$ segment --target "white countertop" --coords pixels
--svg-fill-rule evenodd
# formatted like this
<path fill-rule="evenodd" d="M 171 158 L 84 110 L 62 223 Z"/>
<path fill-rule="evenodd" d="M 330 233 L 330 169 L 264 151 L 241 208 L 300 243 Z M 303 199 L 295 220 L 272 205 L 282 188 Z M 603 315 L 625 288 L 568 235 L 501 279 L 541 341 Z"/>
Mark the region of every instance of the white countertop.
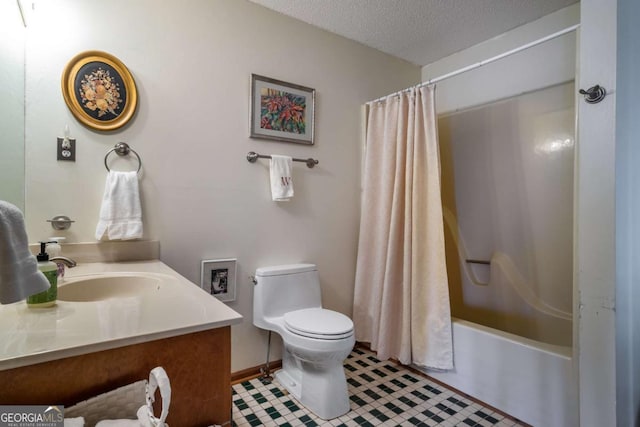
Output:
<path fill-rule="evenodd" d="M 134 273 L 158 279 L 161 285 L 152 291 L 129 297 L 90 302 L 76 302 L 58 301 L 56 307 L 40 309 L 28 308 L 24 301 L 8 305 L 0 305 L 0 370 L 4 370 L 99 351 L 236 324 L 242 322 L 242 316 L 158 260 L 149 261 L 81 264 L 72 269 L 67 269 L 65 279 L 59 287 L 79 279 L 104 274 L 117 275 L 127 273 Z"/>

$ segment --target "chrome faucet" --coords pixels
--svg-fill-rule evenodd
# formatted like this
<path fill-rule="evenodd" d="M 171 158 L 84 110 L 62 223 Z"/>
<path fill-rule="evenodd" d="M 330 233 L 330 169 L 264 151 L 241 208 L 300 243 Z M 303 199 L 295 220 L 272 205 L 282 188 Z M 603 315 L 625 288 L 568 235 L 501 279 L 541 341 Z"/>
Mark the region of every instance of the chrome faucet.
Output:
<path fill-rule="evenodd" d="M 65 257 L 61 256 L 57 256 L 55 257 L 49 258 L 49 261 L 54 262 L 57 264 L 60 263 L 64 264 L 67 268 L 72 268 L 78 265 L 77 264 L 75 260 Z"/>
<path fill-rule="evenodd" d="M 57 275 L 59 284 L 63 280 L 65 273 L 65 268 L 72 268 L 77 266 L 77 262 L 75 260 L 62 256 L 49 257 L 49 261 L 54 262 L 57 266 L 58 270 Z"/>

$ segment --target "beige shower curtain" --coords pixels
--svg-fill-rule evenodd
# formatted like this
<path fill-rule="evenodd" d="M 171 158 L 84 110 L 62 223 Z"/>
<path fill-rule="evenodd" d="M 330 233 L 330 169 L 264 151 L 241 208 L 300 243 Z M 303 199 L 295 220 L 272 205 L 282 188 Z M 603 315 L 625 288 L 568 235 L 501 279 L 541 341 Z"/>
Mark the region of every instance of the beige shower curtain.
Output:
<path fill-rule="evenodd" d="M 354 322 L 357 341 L 370 343 L 381 359 L 395 358 L 403 363 L 444 370 L 453 368 L 451 324 L 447 275 L 445 261 L 444 235 L 440 185 L 440 168 L 434 95 L 435 86 L 431 85 L 390 97 L 370 105 L 368 118 L 364 172 L 364 182 L 354 301 Z"/>

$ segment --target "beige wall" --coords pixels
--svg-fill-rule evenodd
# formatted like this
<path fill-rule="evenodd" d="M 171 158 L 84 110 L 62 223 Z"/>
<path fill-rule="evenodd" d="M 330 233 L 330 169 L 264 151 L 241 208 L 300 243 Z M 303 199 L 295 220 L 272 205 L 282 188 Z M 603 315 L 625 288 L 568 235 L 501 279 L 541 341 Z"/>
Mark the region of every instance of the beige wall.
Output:
<path fill-rule="evenodd" d="M 265 362 L 266 334 L 252 326 L 252 285 L 248 278 L 257 266 L 305 261 L 319 264 L 325 306 L 349 314 L 351 310 L 359 216 L 360 132 L 360 107 L 364 102 L 419 82 L 420 68 L 242 0 L 152 1 L 113 0 L 107 4 L 77 0 L 38 2 L 34 20 L 27 30 L 27 190 L 26 213 L 29 238 L 32 242 L 55 233 L 45 220 L 61 213 L 77 220 L 66 235 L 72 242 L 93 241 L 106 172 L 103 163 L 105 153 L 119 141 L 127 141 L 141 156 L 145 166 L 141 181 L 146 239 L 160 239 L 162 260 L 192 281 L 200 283 L 200 259 L 238 257 L 237 300 L 229 305 L 246 317 L 243 324 L 233 328 L 233 372 Z M 60 90 L 60 75 L 67 61 L 82 50 L 104 50 L 120 58 L 134 75 L 139 93 L 139 109 L 131 125 L 109 134 L 91 131 L 78 124 L 65 105 Z M 312 146 L 248 139 L 249 81 L 251 72 L 315 88 L 317 92 L 316 145 Z M 311 170 L 299 162 L 294 165 L 295 198 L 287 204 L 270 201 L 267 160 L 251 164 L 244 159 L 248 151 L 318 158 L 321 164 Z M 78 144 L 76 163 L 56 162 L 55 143 L 67 123 Z"/>

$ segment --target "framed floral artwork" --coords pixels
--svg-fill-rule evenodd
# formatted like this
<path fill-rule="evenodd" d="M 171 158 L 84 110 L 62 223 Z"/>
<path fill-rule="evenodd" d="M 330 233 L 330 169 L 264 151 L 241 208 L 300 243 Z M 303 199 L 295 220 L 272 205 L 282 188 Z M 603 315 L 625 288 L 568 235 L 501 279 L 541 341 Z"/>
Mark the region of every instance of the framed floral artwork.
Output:
<path fill-rule="evenodd" d="M 75 118 L 85 125 L 96 130 L 106 131 L 118 129 L 126 124 L 134 115 L 137 105 L 137 93 L 135 83 L 132 76 L 127 68 L 122 62 L 112 55 L 101 51 L 87 51 L 79 54 L 70 60 L 63 71 L 61 85 L 65 102 Z"/>
<path fill-rule="evenodd" d="M 251 90 L 250 137 L 255 138 L 269 139 L 310 145 L 314 144 L 315 112 L 315 89 L 310 88 L 258 75 L 251 74 Z"/>

